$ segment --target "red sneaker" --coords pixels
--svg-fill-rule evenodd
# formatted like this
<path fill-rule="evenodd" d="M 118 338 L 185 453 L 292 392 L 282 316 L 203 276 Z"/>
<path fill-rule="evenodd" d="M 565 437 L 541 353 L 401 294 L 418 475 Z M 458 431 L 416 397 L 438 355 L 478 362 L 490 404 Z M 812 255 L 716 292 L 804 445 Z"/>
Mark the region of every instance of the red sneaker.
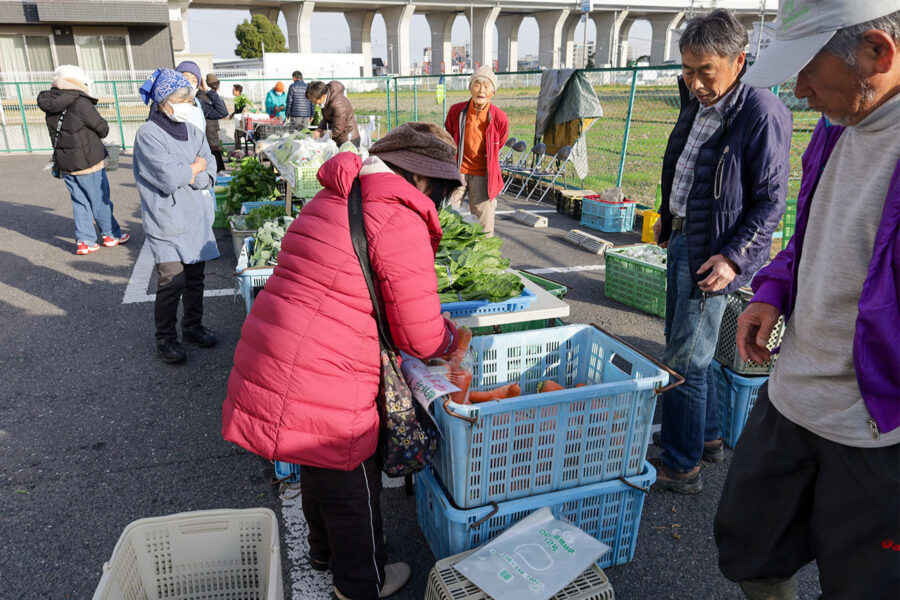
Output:
<path fill-rule="evenodd" d="M 111 236 L 103 236 L 103 246 L 108 247 L 112 247 L 123 244 L 127 243 L 131 236 L 127 233 L 123 233 L 120 237 L 116 238 Z"/>
<path fill-rule="evenodd" d="M 95 242 L 91 244 L 84 242 L 77 242 L 76 255 L 84 255 L 89 254 L 96 251 L 100 249 L 100 245 Z"/>

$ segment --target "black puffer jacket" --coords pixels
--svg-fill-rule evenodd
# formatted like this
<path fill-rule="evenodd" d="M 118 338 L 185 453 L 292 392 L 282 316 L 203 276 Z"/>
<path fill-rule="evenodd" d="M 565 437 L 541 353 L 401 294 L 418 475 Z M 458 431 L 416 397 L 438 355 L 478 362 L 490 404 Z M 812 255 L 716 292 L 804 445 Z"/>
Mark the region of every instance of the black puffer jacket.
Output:
<path fill-rule="evenodd" d="M 220 125 L 219 120 L 228 116 L 228 110 L 224 102 L 215 90 L 210 89 L 205 91 L 201 90 L 197 90 L 196 97 L 199 101 L 206 120 L 206 135 L 208 143 L 211 149 L 220 149 L 220 138 L 219 133 Z"/>
<path fill-rule="evenodd" d="M 52 88 L 40 93 L 37 98 L 37 104 L 46 114 L 46 122 L 52 143 L 56 135 L 56 129 L 60 114 L 66 111 L 59 137 L 56 154 L 56 164 L 60 171 L 68 173 L 80 171 L 93 166 L 102 161 L 108 155 L 102 140 L 109 132 L 108 122 L 99 114 L 95 106 L 98 100 L 81 91 Z"/>

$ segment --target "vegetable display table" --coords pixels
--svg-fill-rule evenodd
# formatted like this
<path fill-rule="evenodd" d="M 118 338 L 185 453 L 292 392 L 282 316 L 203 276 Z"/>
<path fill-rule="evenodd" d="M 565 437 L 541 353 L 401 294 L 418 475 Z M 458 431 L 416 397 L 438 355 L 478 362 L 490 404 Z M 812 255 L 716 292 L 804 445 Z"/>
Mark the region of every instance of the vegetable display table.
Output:
<path fill-rule="evenodd" d="M 549 320 L 567 317 L 570 313 L 570 308 L 568 304 L 550 293 L 537 284 L 518 273 L 527 289 L 536 295 L 537 299 L 526 308 L 520 311 L 484 314 L 453 319 L 458 326 L 466 326 L 472 328 L 540 320 L 545 319 Z"/>

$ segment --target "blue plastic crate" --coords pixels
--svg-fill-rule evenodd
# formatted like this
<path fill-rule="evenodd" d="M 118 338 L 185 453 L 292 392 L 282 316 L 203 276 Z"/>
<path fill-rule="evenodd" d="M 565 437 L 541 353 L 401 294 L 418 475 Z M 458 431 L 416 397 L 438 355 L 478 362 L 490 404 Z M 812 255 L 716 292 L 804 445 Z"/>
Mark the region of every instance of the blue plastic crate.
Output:
<path fill-rule="evenodd" d="M 243 215 L 248 214 L 252 209 L 264 206 L 273 206 L 278 205 L 284 207 L 285 203 L 284 200 L 267 200 L 263 201 L 242 202 L 240 214 Z"/>
<path fill-rule="evenodd" d="M 215 185 L 220 186 L 228 186 L 230 182 L 233 178 L 233 176 L 217 176 L 216 179 Z"/>
<path fill-rule="evenodd" d="M 245 303 L 246 313 L 249 314 L 253 303 L 256 297 L 274 271 L 274 267 L 247 267 L 249 256 L 252 252 L 253 237 L 248 237 L 243 240 L 243 246 L 239 257 L 235 274 L 236 280 L 236 291 L 242 295 Z"/>
<path fill-rule="evenodd" d="M 567 490 L 533 496 L 465 510 L 455 507 L 432 472 L 427 468 L 416 475 L 416 501 L 418 522 L 437 560 L 480 546 L 496 537 L 537 509 L 549 507 L 557 518 L 565 519 L 612 548 L 597 561 L 598 567 L 603 568 L 624 564 L 632 560 L 639 530 L 639 525 L 646 492 L 630 486 L 636 486 L 647 491 L 656 479 L 656 471 L 650 463 L 644 462 L 640 473 L 623 481 L 615 480 L 583 486 Z"/>
<path fill-rule="evenodd" d="M 599 196 L 588 196 L 583 198 L 580 224 L 593 229 L 610 233 L 628 232 L 632 230 L 634 219 L 636 203 L 632 201 L 625 201 L 617 203 L 599 200 Z"/>
<path fill-rule="evenodd" d="M 274 463 L 275 478 L 285 483 L 296 483 L 300 482 L 300 465 L 276 460 Z"/>
<path fill-rule="evenodd" d="M 512 312 L 524 310 L 533 302 L 537 299 L 536 295 L 528 289 L 524 288 L 521 295 L 501 302 L 496 302 L 492 303 L 486 300 L 474 301 L 466 301 L 441 304 L 441 312 L 449 312 L 451 317 L 455 318 L 476 315 L 488 314 L 504 312 Z"/>
<path fill-rule="evenodd" d="M 504 334 L 476 336 L 471 343 L 474 360 L 471 390 L 484 390 L 515 382 L 519 383 L 523 396 L 474 405 L 434 403 L 433 410 L 442 435 L 433 460 L 434 467 L 456 504 L 464 508 L 567 489 L 640 473 L 646 456 L 657 397 L 656 389 L 667 384 L 670 375 L 656 363 L 591 325 L 571 325 Z M 536 394 L 538 383 L 550 379 L 570 389 Z M 587 386 L 573 388 L 581 382 Z"/>
<path fill-rule="evenodd" d="M 767 381 L 768 376 L 742 376 L 729 369 L 716 360 L 712 362 L 717 396 L 721 420 L 722 435 L 728 448 L 734 448 L 743 429 L 749 414 L 755 403 L 761 386 Z"/>

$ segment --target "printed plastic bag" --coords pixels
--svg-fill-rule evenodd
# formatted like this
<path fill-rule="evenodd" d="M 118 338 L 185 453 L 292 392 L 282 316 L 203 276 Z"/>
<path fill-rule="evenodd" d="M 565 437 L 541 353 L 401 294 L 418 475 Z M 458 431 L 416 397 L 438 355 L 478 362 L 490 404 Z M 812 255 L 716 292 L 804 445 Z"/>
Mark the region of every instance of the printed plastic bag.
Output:
<path fill-rule="evenodd" d="M 548 507 L 536 511 L 455 565 L 455 569 L 496 600 L 547 600 L 575 579 L 610 548 L 575 526 L 555 518 Z"/>

